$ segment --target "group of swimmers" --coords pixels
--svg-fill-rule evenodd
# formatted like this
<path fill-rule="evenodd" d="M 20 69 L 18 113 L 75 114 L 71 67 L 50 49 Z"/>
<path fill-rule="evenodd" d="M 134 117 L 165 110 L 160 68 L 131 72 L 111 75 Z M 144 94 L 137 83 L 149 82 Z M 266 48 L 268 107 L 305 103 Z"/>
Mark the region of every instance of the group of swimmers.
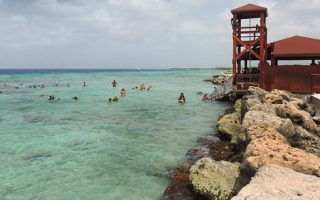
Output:
<path fill-rule="evenodd" d="M 59 98 L 55 98 L 55 96 L 51 95 L 49 95 L 48 98 L 49 101 L 58 100 L 62 100 Z M 72 96 L 72 100 L 76 100 L 76 101 L 80 99 L 76 96 L 74 96 L 73 98 Z M 39 96 L 43 96 L 45 95 L 41 95 Z"/>
<path fill-rule="evenodd" d="M 133 87 L 132 89 L 135 90 L 145 91 L 144 90 L 150 91 L 152 88 L 152 86 L 148 86 L 147 89 L 144 84 L 140 84 L 140 86 Z M 201 92 L 196 93 L 199 95 L 203 95 L 202 101 L 207 102 L 214 100 L 212 99 L 214 98 L 210 95 L 208 94 L 204 94 Z M 178 98 L 178 103 L 185 103 L 186 101 L 186 99 L 183 92 L 182 91 L 180 95 Z M 119 100 L 117 96 L 115 96 L 111 98 L 108 98 L 108 102 L 118 102 Z M 60 98 L 55 98 L 55 96 L 51 95 L 47 96 L 47 97 L 49 101 L 58 100 L 60 100 Z M 30 85 L 30 88 L 38 88 L 36 87 L 44 88 L 44 84 L 39 84 L 41 85 Z M 120 95 L 123 96 L 127 95 L 126 94 L 126 90 L 123 87 L 120 91 Z M 112 85 L 114 87 L 118 86 L 116 80 L 113 80 Z M 73 100 L 78 100 L 80 99 L 76 96 L 72 97 Z M 86 87 L 87 85 L 88 84 L 84 81 L 83 83 L 83 87 Z M 70 87 L 70 85 L 68 82 L 67 86 Z M 41 95 L 39 96 L 43 96 L 45 95 Z M 3 85 L 6 86 L 6 84 Z M 58 84 L 55 85 L 58 86 Z"/>
<path fill-rule="evenodd" d="M 152 86 L 148 86 L 147 89 L 144 84 L 140 84 L 139 88 L 138 86 L 132 88 L 132 90 L 136 90 L 145 91 L 145 90 L 150 91 L 152 90 Z"/>

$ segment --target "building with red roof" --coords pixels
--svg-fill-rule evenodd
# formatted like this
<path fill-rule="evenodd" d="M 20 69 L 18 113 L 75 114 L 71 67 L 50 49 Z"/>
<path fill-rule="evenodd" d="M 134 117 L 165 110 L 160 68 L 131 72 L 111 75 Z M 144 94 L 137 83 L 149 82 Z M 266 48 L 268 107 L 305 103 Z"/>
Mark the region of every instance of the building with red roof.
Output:
<path fill-rule="evenodd" d="M 276 41 L 268 44 L 267 41 L 267 32 L 266 19 L 268 15 L 267 8 L 252 4 L 248 4 L 232 10 L 233 17 L 231 20 L 233 31 L 233 78 L 233 90 L 235 95 L 246 93 L 249 86 L 258 86 L 269 91 L 273 89 L 281 89 L 297 93 L 320 93 L 320 40 L 301 36 L 295 36 Z M 251 62 L 257 62 L 257 67 L 251 67 Z M 303 64 L 287 64 L 292 62 L 299 63 L 304 60 Z"/>

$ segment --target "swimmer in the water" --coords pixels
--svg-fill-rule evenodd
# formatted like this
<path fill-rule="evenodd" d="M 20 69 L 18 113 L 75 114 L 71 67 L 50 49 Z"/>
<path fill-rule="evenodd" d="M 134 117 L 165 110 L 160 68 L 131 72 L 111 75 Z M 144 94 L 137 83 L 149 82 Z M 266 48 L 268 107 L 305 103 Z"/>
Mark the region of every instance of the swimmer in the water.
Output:
<path fill-rule="evenodd" d="M 112 101 L 117 102 L 118 101 L 118 97 L 116 96 L 114 97 L 113 97 Z"/>
<path fill-rule="evenodd" d="M 142 85 L 141 83 L 140 87 L 140 91 L 142 91 L 146 89 L 143 83 Z"/>
<path fill-rule="evenodd" d="M 121 96 L 125 96 L 126 95 L 126 91 L 123 87 L 120 92 Z"/>
<path fill-rule="evenodd" d="M 178 102 L 181 103 L 185 103 L 186 101 L 186 97 L 185 99 L 184 93 L 181 93 L 178 99 Z"/>
<path fill-rule="evenodd" d="M 83 82 L 83 87 L 86 87 L 87 86 L 86 82 Z"/>
<path fill-rule="evenodd" d="M 151 91 L 152 90 L 152 86 L 148 86 L 147 91 Z"/>
<path fill-rule="evenodd" d="M 48 98 L 48 100 L 51 100 L 49 101 L 54 100 L 55 97 L 52 95 L 51 94 Z"/>
<path fill-rule="evenodd" d="M 79 98 L 75 96 L 76 97 L 71 98 L 74 100 L 78 100 Z"/>
<path fill-rule="evenodd" d="M 115 80 L 112 82 L 112 86 L 115 87 L 117 86 L 117 82 Z"/>

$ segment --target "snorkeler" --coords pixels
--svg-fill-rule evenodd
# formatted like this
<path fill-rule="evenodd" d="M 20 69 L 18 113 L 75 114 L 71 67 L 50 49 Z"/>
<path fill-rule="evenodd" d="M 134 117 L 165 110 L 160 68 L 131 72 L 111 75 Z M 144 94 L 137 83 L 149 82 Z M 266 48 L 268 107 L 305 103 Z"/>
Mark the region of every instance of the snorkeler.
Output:
<path fill-rule="evenodd" d="M 112 86 L 115 87 L 117 86 L 117 82 L 115 80 L 112 82 Z"/>
<path fill-rule="evenodd" d="M 178 99 L 178 102 L 181 103 L 185 103 L 186 101 L 186 97 L 185 99 L 184 93 L 181 93 Z"/>

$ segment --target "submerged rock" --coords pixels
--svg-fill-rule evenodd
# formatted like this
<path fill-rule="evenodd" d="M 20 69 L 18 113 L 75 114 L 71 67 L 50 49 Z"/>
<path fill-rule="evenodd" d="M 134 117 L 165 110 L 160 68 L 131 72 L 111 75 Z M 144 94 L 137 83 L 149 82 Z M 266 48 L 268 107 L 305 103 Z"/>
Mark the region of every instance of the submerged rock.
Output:
<path fill-rule="evenodd" d="M 267 165 L 259 169 L 259 170 L 248 185 L 241 189 L 237 196 L 233 197 L 232 200 L 266 200 L 270 199 L 275 200 L 295 199 L 304 200 L 319 199 L 320 195 L 320 178 L 313 176 L 302 174 L 286 168 L 275 165 Z"/>
<path fill-rule="evenodd" d="M 204 158 L 199 160 L 191 167 L 190 172 L 190 179 L 195 190 L 201 194 L 202 194 L 213 200 L 214 199 L 225 200 L 230 199 L 234 191 L 234 187 L 236 180 L 239 176 L 239 169 L 240 163 L 232 163 L 224 161 L 215 161 L 210 158 Z"/>
<path fill-rule="evenodd" d="M 231 162 L 241 162 L 243 157 L 243 153 L 244 153 L 243 149 L 239 149 L 237 148 L 238 146 L 233 145 L 229 142 L 224 141 L 220 141 L 211 144 L 208 146 L 209 150 L 209 154 L 210 158 L 215 159 L 213 160 L 219 161 L 223 160 Z"/>
<path fill-rule="evenodd" d="M 208 156 L 209 150 L 203 146 L 199 146 L 201 147 L 196 147 L 192 149 L 191 149 L 186 153 L 187 159 L 191 161 L 195 161 Z"/>

